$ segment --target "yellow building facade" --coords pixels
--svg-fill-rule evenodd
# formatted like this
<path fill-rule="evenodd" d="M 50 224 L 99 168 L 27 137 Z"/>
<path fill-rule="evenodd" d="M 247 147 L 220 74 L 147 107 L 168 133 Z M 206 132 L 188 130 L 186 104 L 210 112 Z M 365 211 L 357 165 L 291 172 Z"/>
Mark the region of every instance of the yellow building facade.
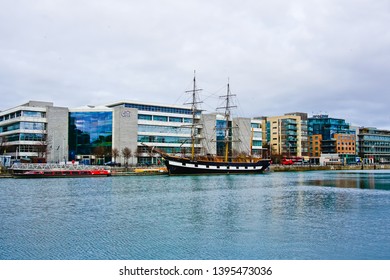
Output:
<path fill-rule="evenodd" d="M 271 151 L 273 155 L 278 155 L 287 157 L 294 156 L 302 157 L 302 149 L 301 134 L 302 136 L 301 118 L 300 116 L 290 115 L 285 115 L 281 116 L 267 117 L 266 122 L 266 127 L 262 129 L 267 131 L 267 141 L 270 147 Z"/>

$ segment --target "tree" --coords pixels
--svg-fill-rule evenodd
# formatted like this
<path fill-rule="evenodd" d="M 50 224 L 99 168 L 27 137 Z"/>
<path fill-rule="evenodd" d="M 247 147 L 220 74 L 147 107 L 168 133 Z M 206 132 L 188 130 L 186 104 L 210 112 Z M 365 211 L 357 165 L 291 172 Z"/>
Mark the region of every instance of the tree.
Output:
<path fill-rule="evenodd" d="M 98 146 L 94 148 L 94 153 L 97 157 L 97 160 L 99 163 L 100 159 L 104 158 L 105 154 L 105 150 L 103 146 Z"/>
<path fill-rule="evenodd" d="M 6 136 L 0 136 L 0 154 L 2 155 L 6 153 Z"/>
<path fill-rule="evenodd" d="M 137 160 L 137 164 L 139 164 L 139 160 L 138 162 L 139 157 L 140 157 L 142 156 L 144 147 L 137 147 L 137 148 L 133 155 Z"/>
<path fill-rule="evenodd" d="M 113 148 L 111 154 L 113 158 L 115 163 L 116 163 L 116 159 L 120 156 L 119 151 L 117 148 Z"/>
<path fill-rule="evenodd" d="M 40 133 L 36 134 L 36 138 L 32 140 L 37 142 L 37 143 L 34 147 L 34 151 L 36 152 L 38 160 L 40 161 L 42 160 L 47 161 L 47 158 L 51 151 L 50 147 L 52 147 L 53 139 L 49 137 L 47 133 L 46 132 L 47 128 L 46 124 L 40 124 L 42 125 L 42 129 Z"/>
<path fill-rule="evenodd" d="M 130 148 L 126 147 L 122 149 L 122 155 L 125 160 L 125 165 L 128 166 L 128 161 L 131 156 L 132 156 L 132 152 Z"/>

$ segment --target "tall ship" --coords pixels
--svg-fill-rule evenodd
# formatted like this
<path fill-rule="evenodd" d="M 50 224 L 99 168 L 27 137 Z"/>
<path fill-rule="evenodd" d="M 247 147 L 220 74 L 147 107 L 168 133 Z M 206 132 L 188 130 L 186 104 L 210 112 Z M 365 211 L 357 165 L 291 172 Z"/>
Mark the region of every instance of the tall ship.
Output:
<path fill-rule="evenodd" d="M 192 109 L 191 138 L 191 156 L 183 156 L 171 155 L 162 151 L 156 150 L 162 157 L 167 168 L 169 175 L 182 175 L 205 174 L 260 174 L 267 170 L 270 164 L 270 160 L 252 156 L 251 152 L 246 156 L 233 156 L 232 150 L 233 136 L 233 130 L 231 118 L 231 108 L 236 106 L 231 106 L 231 95 L 229 83 L 227 85 L 227 91 L 226 95 L 222 96 L 225 100 L 225 106 L 216 109 L 224 109 L 223 115 L 225 127 L 222 127 L 224 138 L 215 142 L 220 142 L 223 150 L 223 156 L 219 156 L 210 154 L 200 154 L 195 152 L 195 146 L 201 143 L 198 130 L 201 125 L 196 117 L 198 110 L 197 106 L 200 102 L 197 101 L 197 92 L 200 91 L 196 86 L 196 79 L 194 74 L 193 85 L 193 89 L 187 92 L 192 93 L 191 111 Z"/>

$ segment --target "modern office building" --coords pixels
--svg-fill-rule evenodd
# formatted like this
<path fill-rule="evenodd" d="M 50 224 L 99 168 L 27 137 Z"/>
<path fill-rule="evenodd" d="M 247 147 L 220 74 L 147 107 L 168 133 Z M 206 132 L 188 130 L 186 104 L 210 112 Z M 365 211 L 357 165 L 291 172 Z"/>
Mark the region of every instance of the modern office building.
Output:
<path fill-rule="evenodd" d="M 172 154 L 191 153 L 191 135 L 192 113 L 191 108 L 187 106 L 166 105 L 132 101 L 122 101 L 101 106 L 89 106 L 70 110 L 69 119 L 69 158 L 73 160 L 82 160 L 87 163 L 95 164 L 110 161 L 133 164 L 155 164 L 160 162 L 159 155 L 150 151 L 152 147 Z M 113 157 L 112 150 L 118 151 L 118 155 Z M 200 110 L 196 115 L 196 119 L 200 119 Z M 196 144 L 196 152 L 199 153 L 200 147 Z M 124 152 L 124 148 L 128 151 L 126 156 Z"/>
<path fill-rule="evenodd" d="M 78 161 L 84 164 L 101 164 L 111 160 L 113 133 L 113 110 L 104 106 L 86 106 L 69 110 L 69 160 L 74 161 Z"/>
<path fill-rule="evenodd" d="M 195 115 L 195 126 L 191 125 L 193 118 L 191 107 L 187 106 L 169 105 L 132 101 L 124 101 L 98 106 L 87 106 L 72 108 L 55 107 L 52 103 L 46 102 L 31 101 L 25 104 L 0 112 L 0 144 L 2 154 L 11 156 L 13 160 L 18 159 L 35 162 L 39 161 L 58 162 L 76 161 L 85 164 L 103 164 L 113 160 L 118 163 L 141 164 L 157 164 L 162 162 L 159 154 L 151 151 L 151 147 L 175 155 L 189 155 L 192 151 L 192 129 L 195 129 L 195 154 L 206 154 L 223 155 L 225 150 L 226 121 L 223 116 L 217 113 L 203 115 L 199 109 Z M 263 144 L 261 120 L 239 117 L 230 121 L 232 143 L 229 147 L 229 155 L 244 155 L 262 156 Z M 127 156 L 123 151 L 127 149 Z"/>
<path fill-rule="evenodd" d="M 229 126 L 231 129 L 230 133 L 231 137 L 231 145 L 228 146 L 228 153 L 229 157 L 234 156 L 262 156 L 262 133 L 261 120 L 241 117 L 231 119 Z M 202 124 L 201 137 L 201 141 L 202 153 L 207 153 L 223 157 L 225 153 L 226 143 L 225 135 L 227 126 L 225 117 L 218 113 L 211 113 L 209 114 L 202 114 L 200 122 Z"/>
<path fill-rule="evenodd" d="M 363 127 L 359 129 L 358 139 L 359 143 L 359 155 L 362 159 L 364 163 L 390 163 L 390 130 L 384 130 L 371 127 Z"/>
<path fill-rule="evenodd" d="M 68 109 L 63 107 L 55 107 L 52 102 L 30 101 L 26 103 L 0 112 L 0 138 L 1 154 L 11 156 L 12 160 L 43 161 L 57 162 L 62 161 L 67 157 L 68 131 Z"/>
<path fill-rule="evenodd" d="M 310 147 L 309 148 L 311 156 L 318 156 L 318 154 L 329 154 L 352 155 L 356 155 L 356 135 L 354 130 L 350 128 L 350 125 L 343 119 L 331 118 L 327 115 L 315 115 L 312 117 L 308 118 L 308 131 Z"/>

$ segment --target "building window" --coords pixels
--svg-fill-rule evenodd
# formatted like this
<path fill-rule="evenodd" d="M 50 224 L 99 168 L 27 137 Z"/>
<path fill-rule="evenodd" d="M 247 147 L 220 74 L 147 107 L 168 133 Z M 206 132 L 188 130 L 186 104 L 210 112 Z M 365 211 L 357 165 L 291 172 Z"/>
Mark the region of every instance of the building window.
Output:
<path fill-rule="evenodd" d="M 192 110 L 190 109 L 178 108 L 159 106 L 150 105 L 140 104 L 127 103 L 123 105 L 125 106 L 123 107 L 130 108 L 135 108 L 141 111 L 145 111 L 160 112 L 169 113 L 192 115 Z M 196 114 L 199 115 L 200 115 L 201 111 L 197 111 Z"/>
<path fill-rule="evenodd" d="M 46 116 L 47 115 L 43 112 L 31 111 L 22 111 L 22 114 L 21 115 L 26 117 L 30 117 L 45 118 Z"/>
<path fill-rule="evenodd" d="M 169 117 L 169 122 L 182 122 L 182 118 L 178 117 Z"/>
<path fill-rule="evenodd" d="M 138 132 L 145 132 L 149 133 L 152 132 L 163 133 L 182 134 L 191 134 L 191 128 L 187 127 L 178 127 L 168 126 L 148 125 L 144 125 L 140 124 L 139 126 L 138 124 Z"/>
<path fill-rule="evenodd" d="M 152 118 L 152 115 L 139 114 L 138 117 L 139 120 L 150 120 L 151 122 Z"/>
<path fill-rule="evenodd" d="M 159 121 L 166 122 L 168 121 L 168 117 L 166 116 L 153 116 L 153 120 L 155 121 Z"/>

